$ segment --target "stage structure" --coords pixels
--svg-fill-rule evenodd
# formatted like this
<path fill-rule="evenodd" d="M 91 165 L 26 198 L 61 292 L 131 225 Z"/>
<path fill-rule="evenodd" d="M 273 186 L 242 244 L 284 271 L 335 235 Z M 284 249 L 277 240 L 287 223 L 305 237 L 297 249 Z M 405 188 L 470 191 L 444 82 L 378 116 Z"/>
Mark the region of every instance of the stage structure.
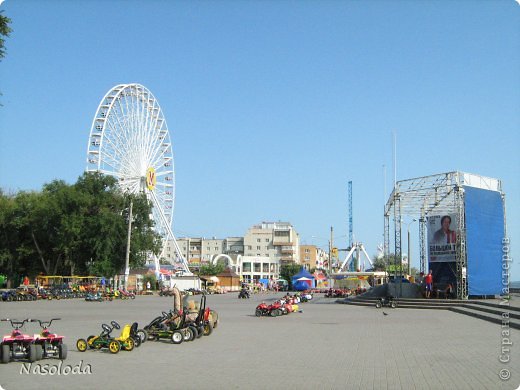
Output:
<path fill-rule="evenodd" d="M 152 205 L 152 218 L 155 224 L 154 228 L 163 238 L 163 253 L 158 257 L 152 254 L 157 276 L 160 269 L 159 259 L 163 256 L 165 247 L 167 242 L 173 243 L 176 264 L 181 267 L 184 275 L 188 276 L 192 274 L 174 236 L 172 229 L 175 192 L 175 176 L 172 143 L 165 118 L 157 100 L 147 88 L 139 84 L 121 84 L 112 88 L 101 100 L 93 120 L 87 147 L 87 172 L 99 172 L 116 178 L 122 191 L 131 194 L 144 193 Z M 128 253 L 125 269 L 125 279 L 129 278 Z M 132 220 L 130 204 L 130 222 Z"/>
<path fill-rule="evenodd" d="M 450 172 L 440 174 L 398 181 L 395 186 L 385 206 L 384 223 L 384 252 L 387 262 L 391 252 L 395 257 L 395 280 L 397 280 L 398 264 L 402 263 L 402 240 L 401 229 L 402 223 L 415 218 L 419 220 L 420 271 L 426 273 L 431 269 L 434 279 L 434 286 L 443 287 L 452 284 L 459 299 L 465 299 L 469 296 L 501 295 L 502 240 L 507 237 L 505 209 L 505 198 L 500 180 L 462 172 Z M 393 222 L 393 252 L 390 247 L 391 218 Z"/>

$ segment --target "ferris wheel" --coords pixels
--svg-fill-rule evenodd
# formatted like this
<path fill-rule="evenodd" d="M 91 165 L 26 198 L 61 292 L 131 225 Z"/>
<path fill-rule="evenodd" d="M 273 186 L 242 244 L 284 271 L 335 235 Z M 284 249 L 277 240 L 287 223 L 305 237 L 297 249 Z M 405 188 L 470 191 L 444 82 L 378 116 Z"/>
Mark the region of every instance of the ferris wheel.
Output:
<path fill-rule="evenodd" d="M 163 237 L 163 243 L 173 240 L 176 259 L 182 265 L 185 272 L 189 273 L 189 269 L 172 232 L 173 213 L 175 198 L 175 177 L 172 144 L 166 121 L 157 100 L 147 88 L 139 84 L 122 84 L 114 87 L 102 98 L 93 120 L 87 148 L 87 172 L 99 172 L 116 178 L 123 192 L 134 194 L 144 192 L 152 204 L 152 215 L 155 225 L 154 229 Z M 159 260 L 155 258 L 157 267 Z"/>

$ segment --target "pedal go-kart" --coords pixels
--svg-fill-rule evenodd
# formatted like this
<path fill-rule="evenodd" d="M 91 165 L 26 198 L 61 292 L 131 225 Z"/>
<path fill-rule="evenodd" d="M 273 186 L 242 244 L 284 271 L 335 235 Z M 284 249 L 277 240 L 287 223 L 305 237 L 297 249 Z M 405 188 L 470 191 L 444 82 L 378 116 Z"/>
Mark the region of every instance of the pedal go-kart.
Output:
<path fill-rule="evenodd" d="M 192 341 L 197 335 L 197 331 L 195 327 L 186 326 L 186 317 L 187 311 L 184 310 L 180 313 L 176 313 L 172 311 L 168 313 L 164 312 L 159 316 L 154 319 L 142 330 L 138 330 L 139 336 L 144 340 L 151 340 L 170 339 L 173 344 L 179 344 L 185 341 Z"/>
<path fill-rule="evenodd" d="M 103 295 L 102 297 L 101 293 L 98 292 L 96 293 L 87 293 L 87 295 L 85 297 L 85 301 L 93 301 L 102 302 L 103 300 Z"/>
<path fill-rule="evenodd" d="M 57 357 L 62 360 L 66 359 L 67 355 L 67 346 L 63 342 L 64 337 L 54 333 L 50 332 L 49 328 L 53 321 L 61 319 L 59 318 L 55 318 L 48 321 L 43 321 L 36 319 L 30 320 L 33 322 L 38 322 L 42 330 L 40 334 L 34 336 L 34 343 L 41 346 L 42 355 L 37 357 L 40 359 L 45 358 Z"/>
<path fill-rule="evenodd" d="M 2 319 L 1 321 L 10 322 L 12 327 L 14 328 L 10 334 L 4 336 L 0 345 L 0 361 L 5 364 L 13 360 L 27 360 L 32 363 L 38 360 L 43 354 L 41 345 L 35 344 L 34 336 L 23 334 L 19 329 L 27 322 L 34 322 L 30 319 L 26 319 L 22 321 L 13 319 Z"/>
<path fill-rule="evenodd" d="M 135 340 L 130 335 L 131 326 L 125 327 L 120 337 L 116 338 L 111 336 L 112 329 L 120 329 L 120 325 L 115 321 L 111 321 L 110 325 L 106 324 L 102 324 L 102 333 L 98 336 L 90 336 L 86 339 L 78 339 L 76 343 L 78 351 L 83 352 L 87 350 L 87 348 L 96 349 L 108 348 L 109 352 L 113 354 L 117 353 L 122 349 L 129 351 L 133 350 L 135 346 Z"/>
<path fill-rule="evenodd" d="M 197 302 L 195 297 L 191 295 L 188 295 L 183 298 L 183 305 L 188 312 L 186 318 L 186 322 L 196 328 L 198 333 L 196 337 L 209 336 L 218 325 L 218 313 L 206 306 L 206 301 L 207 299 L 206 294 L 200 294 L 200 302 Z"/>
<path fill-rule="evenodd" d="M 380 308 L 384 306 L 391 307 L 389 308 L 394 308 L 398 305 L 392 296 L 387 297 L 379 298 L 376 302 L 375 306 L 377 307 L 375 308 Z"/>

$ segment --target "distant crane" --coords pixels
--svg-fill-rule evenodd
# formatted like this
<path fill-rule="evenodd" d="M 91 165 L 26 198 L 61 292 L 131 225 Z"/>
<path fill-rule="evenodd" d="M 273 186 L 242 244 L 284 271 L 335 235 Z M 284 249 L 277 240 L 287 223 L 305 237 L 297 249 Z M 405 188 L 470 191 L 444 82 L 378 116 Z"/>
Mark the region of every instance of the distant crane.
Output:
<path fill-rule="evenodd" d="M 348 181 L 348 195 L 349 225 L 349 241 L 348 250 L 350 251 L 353 246 L 353 200 L 352 185 L 352 181 Z M 350 264 L 350 271 L 355 271 L 356 269 L 356 265 L 357 259 L 355 259 L 355 261 Z"/>
<path fill-rule="evenodd" d="M 348 200 L 349 220 L 349 248 L 351 248 L 353 244 L 353 209 L 352 188 L 352 181 L 348 181 Z"/>
<path fill-rule="evenodd" d="M 360 263 L 361 256 L 364 256 L 366 260 L 371 267 L 373 266 L 372 262 L 365 249 L 363 244 L 360 242 L 354 242 L 353 235 L 353 204 L 352 181 L 348 181 L 348 189 L 349 231 L 349 246 L 347 249 L 347 255 L 345 259 L 342 263 L 338 272 L 355 272 L 359 270 L 365 270 L 365 259 L 362 265 Z"/>

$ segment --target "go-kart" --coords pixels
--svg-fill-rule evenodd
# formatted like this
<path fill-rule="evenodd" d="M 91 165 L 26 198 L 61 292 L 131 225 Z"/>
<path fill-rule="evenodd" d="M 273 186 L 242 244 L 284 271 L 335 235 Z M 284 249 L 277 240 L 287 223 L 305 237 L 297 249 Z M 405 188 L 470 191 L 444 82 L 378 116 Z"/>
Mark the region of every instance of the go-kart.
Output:
<path fill-rule="evenodd" d="M 4 336 L 0 345 L 0 361 L 5 364 L 12 360 L 20 360 L 27 359 L 30 363 L 37 361 L 42 355 L 41 345 L 35 344 L 33 336 L 23 334 L 19 329 L 27 322 L 34 322 L 30 319 L 26 319 L 22 321 L 11 319 L 2 319 L 1 321 L 10 322 L 12 327 L 14 328 L 10 334 Z"/>
<path fill-rule="evenodd" d="M 388 297 L 379 298 L 376 302 L 375 306 L 377 307 L 375 308 L 380 308 L 384 306 L 391 307 L 389 308 L 394 308 L 398 305 L 392 296 L 386 296 Z"/>
<path fill-rule="evenodd" d="M 186 321 L 189 325 L 193 325 L 198 331 L 197 338 L 199 338 L 203 335 L 208 336 L 212 333 L 213 329 L 217 327 L 218 323 L 218 313 L 206 306 L 206 294 L 200 294 L 200 301 L 196 302 L 194 296 L 190 295 L 185 296 L 183 300 L 183 305 L 188 312 L 186 319 Z"/>
<path fill-rule="evenodd" d="M 60 336 L 54 333 L 50 332 L 49 328 L 53 321 L 61 319 L 59 318 L 55 318 L 48 321 L 43 321 L 36 319 L 30 320 L 33 322 L 39 322 L 40 326 L 42 330 L 39 335 L 35 335 L 34 339 L 34 343 L 41 347 L 42 356 L 38 356 L 39 359 L 44 358 L 57 357 L 62 360 L 66 359 L 67 355 L 67 346 L 63 342 L 64 336 Z"/>
<path fill-rule="evenodd" d="M 137 331 L 138 325 L 135 321 L 132 325 L 126 324 L 123 328 L 119 337 L 114 340 L 119 341 L 121 345 L 124 350 L 130 351 L 134 349 L 134 347 L 139 347 L 141 344 L 141 338 L 137 335 Z"/>
<path fill-rule="evenodd" d="M 123 289 L 120 289 L 119 291 L 121 299 L 135 299 L 135 294 L 133 292 L 129 292 Z"/>
<path fill-rule="evenodd" d="M 97 293 L 87 293 L 87 295 L 85 297 L 85 301 L 95 301 L 102 302 L 103 300 L 103 296 L 99 292 Z"/>
<path fill-rule="evenodd" d="M 143 330 L 137 330 L 138 334 L 143 342 L 147 340 L 152 340 L 169 339 L 174 344 L 179 344 L 185 341 L 192 341 L 197 335 L 197 329 L 193 326 L 188 326 L 186 323 L 186 317 L 187 311 L 183 309 L 182 313 L 166 312 L 162 312 L 161 316 L 154 318 L 149 324 L 145 326 Z"/>
<path fill-rule="evenodd" d="M 130 337 L 122 337 L 127 335 L 122 334 L 118 339 L 112 337 L 111 333 L 113 329 L 120 329 L 120 325 L 115 321 L 111 321 L 110 325 L 106 324 L 102 324 L 102 333 L 98 336 L 90 336 L 86 339 L 78 339 L 76 344 L 78 351 L 83 352 L 87 350 L 87 348 L 96 349 L 108 348 L 110 353 L 115 354 L 119 352 L 123 348 L 130 351 L 134 348 L 135 344 L 134 340 Z"/>
<path fill-rule="evenodd" d="M 18 297 L 15 290 L 6 290 L 8 291 L 3 291 L 2 294 L 1 299 L 2 297 L 2 301 L 8 301 L 6 302 L 16 301 Z"/>

